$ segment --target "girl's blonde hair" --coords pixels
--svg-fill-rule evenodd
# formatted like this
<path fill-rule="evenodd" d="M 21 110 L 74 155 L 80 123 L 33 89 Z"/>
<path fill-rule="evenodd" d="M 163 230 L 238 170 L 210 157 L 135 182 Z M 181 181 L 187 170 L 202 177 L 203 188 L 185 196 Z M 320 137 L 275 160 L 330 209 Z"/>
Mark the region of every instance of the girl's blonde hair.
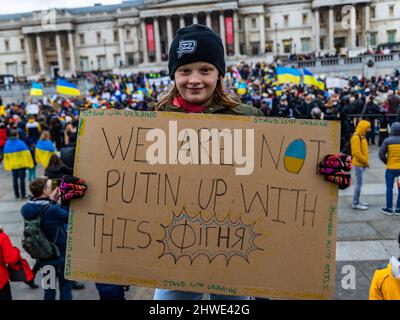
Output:
<path fill-rule="evenodd" d="M 48 131 L 44 131 L 41 133 L 40 140 L 50 140 L 50 133 Z"/>
<path fill-rule="evenodd" d="M 233 93 L 227 91 L 223 81 L 223 77 L 219 77 L 214 93 L 213 102 L 219 105 L 225 106 L 229 108 L 235 108 L 237 107 L 242 103 L 239 97 Z M 170 91 L 164 96 L 160 100 L 156 106 L 156 110 L 161 110 L 167 105 L 171 105 L 174 98 L 179 95 L 179 92 L 175 82 Z"/>

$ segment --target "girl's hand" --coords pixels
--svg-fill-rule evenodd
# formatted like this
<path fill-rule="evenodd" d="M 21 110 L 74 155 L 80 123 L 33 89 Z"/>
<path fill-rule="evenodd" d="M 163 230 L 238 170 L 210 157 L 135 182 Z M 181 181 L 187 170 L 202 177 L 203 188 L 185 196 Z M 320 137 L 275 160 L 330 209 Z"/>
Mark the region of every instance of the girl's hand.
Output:
<path fill-rule="evenodd" d="M 57 187 L 51 192 L 50 197 L 50 199 L 55 201 L 57 202 L 59 200 L 60 196 L 59 187 Z"/>
<path fill-rule="evenodd" d="M 87 186 L 85 180 L 77 177 L 71 176 L 64 176 L 62 179 L 60 187 L 60 191 L 61 197 L 62 202 L 66 202 L 77 198 L 82 198 L 87 190 Z"/>

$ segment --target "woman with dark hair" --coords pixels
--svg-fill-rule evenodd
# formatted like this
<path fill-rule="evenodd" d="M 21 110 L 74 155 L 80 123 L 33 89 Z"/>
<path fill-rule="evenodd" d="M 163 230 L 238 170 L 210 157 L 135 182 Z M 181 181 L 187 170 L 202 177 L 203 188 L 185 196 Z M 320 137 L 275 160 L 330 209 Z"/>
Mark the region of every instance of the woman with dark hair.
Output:
<path fill-rule="evenodd" d="M 54 180 L 58 180 L 60 181 L 64 175 L 68 174 L 68 171 L 65 165 L 59 157 L 55 154 L 53 154 L 50 159 L 49 162 L 48 166 L 45 171 L 45 176 L 46 176 L 50 179 Z"/>

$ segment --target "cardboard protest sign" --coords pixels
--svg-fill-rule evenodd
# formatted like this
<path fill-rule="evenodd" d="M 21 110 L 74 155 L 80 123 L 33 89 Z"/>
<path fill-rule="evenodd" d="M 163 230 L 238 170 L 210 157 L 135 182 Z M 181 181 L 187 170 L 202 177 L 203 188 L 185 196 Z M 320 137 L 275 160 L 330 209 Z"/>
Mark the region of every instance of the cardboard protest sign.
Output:
<path fill-rule="evenodd" d="M 74 174 L 87 180 L 88 190 L 84 198 L 72 202 L 69 221 L 65 276 L 70 279 L 221 294 L 310 299 L 333 299 L 335 276 L 337 186 L 324 180 L 317 172 L 318 163 L 326 154 L 338 152 L 340 125 L 335 121 L 248 117 L 223 115 L 101 110 L 81 110 Z"/>

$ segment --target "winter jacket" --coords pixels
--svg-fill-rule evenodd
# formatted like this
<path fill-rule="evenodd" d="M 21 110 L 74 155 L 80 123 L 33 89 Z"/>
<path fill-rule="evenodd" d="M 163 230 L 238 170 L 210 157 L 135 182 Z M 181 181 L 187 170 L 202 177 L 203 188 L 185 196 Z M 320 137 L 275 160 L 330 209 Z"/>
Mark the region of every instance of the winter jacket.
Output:
<path fill-rule="evenodd" d="M 371 284 L 369 296 L 369 300 L 400 300 L 400 280 L 393 277 L 391 269 L 391 264 L 389 263 L 386 268 L 375 271 Z"/>
<path fill-rule="evenodd" d="M 225 114 L 245 116 L 264 116 L 263 112 L 261 110 L 249 105 L 244 104 L 240 104 L 239 106 L 235 108 L 231 108 L 219 105 L 213 103 L 206 109 L 204 113 L 213 114 Z M 166 105 L 160 110 L 162 111 L 177 112 L 185 112 L 183 108 L 174 106 L 172 105 Z"/>
<path fill-rule="evenodd" d="M 400 169 L 400 122 L 394 122 L 391 127 L 390 137 L 386 138 L 383 142 L 380 148 L 379 153 L 379 157 L 381 161 L 385 163 L 387 169 L 396 169 L 396 170 Z"/>
<path fill-rule="evenodd" d="M 60 150 L 60 157 L 62 161 L 65 165 L 69 172 L 68 174 L 72 175 L 73 174 L 74 162 L 75 157 L 76 145 L 75 143 L 70 143 L 72 144 L 69 144 Z"/>
<path fill-rule="evenodd" d="M 355 132 L 351 138 L 350 142 L 351 146 L 351 151 L 352 161 L 353 165 L 361 167 L 369 167 L 368 148 L 368 144 L 366 138 L 366 134 L 371 125 L 369 121 L 361 120 L 358 124 L 356 128 Z"/>
<path fill-rule="evenodd" d="M 67 167 L 63 164 L 59 164 L 61 165 L 56 165 L 48 166 L 45 171 L 45 176 L 49 178 L 50 179 L 62 179 L 63 176 L 71 174 Z"/>
<path fill-rule="evenodd" d="M 13 246 L 7 234 L 0 230 L 0 289 L 6 285 L 9 280 L 9 275 L 7 265 L 11 265 L 11 266 L 15 265 L 18 261 L 20 257 L 20 253 L 19 249 Z"/>
<path fill-rule="evenodd" d="M 32 119 L 29 119 L 27 124 L 26 125 L 26 130 L 28 134 L 28 136 L 32 138 L 35 142 L 39 139 L 41 131 L 41 129 L 40 124 L 36 121 Z"/>
<path fill-rule="evenodd" d="M 5 128 L 0 128 L 0 147 L 3 147 L 5 145 L 7 138 L 7 129 Z"/>
<path fill-rule="evenodd" d="M 42 230 L 48 239 L 56 244 L 60 251 L 61 256 L 65 256 L 67 240 L 67 229 L 69 213 L 67 209 L 48 199 L 40 199 L 30 200 L 22 207 L 21 212 L 24 219 L 29 220 L 36 219 L 44 206 L 50 203 L 50 207 L 47 210 L 42 217 L 41 224 Z"/>

